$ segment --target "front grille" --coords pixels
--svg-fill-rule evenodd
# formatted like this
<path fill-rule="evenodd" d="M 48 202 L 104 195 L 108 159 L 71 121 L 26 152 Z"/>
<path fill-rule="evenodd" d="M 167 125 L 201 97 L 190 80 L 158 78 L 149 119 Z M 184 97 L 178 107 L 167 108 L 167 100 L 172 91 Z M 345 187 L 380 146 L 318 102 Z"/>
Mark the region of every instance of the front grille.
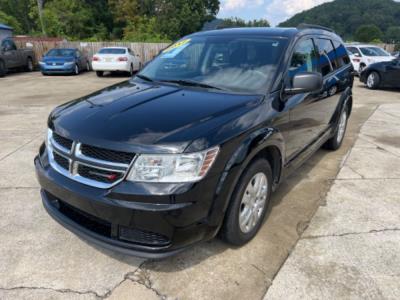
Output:
<path fill-rule="evenodd" d="M 55 152 L 53 152 L 54 159 L 57 164 L 64 169 L 67 170 L 69 169 L 69 160 L 66 158 L 60 155 Z"/>
<path fill-rule="evenodd" d="M 56 143 L 65 148 L 66 149 L 70 150 L 72 147 L 73 141 L 69 139 L 63 137 L 53 132 L 53 136 L 52 137 Z"/>
<path fill-rule="evenodd" d="M 80 149 L 82 154 L 88 157 L 94 158 L 95 159 L 113 162 L 118 163 L 126 164 L 130 164 L 135 155 L 134 153 L 130 153 L 124 152 L 105 149 L 87 145 L 82 144 Z"/>
<path fill-rule="evenodd" d="M 123 178 L 124 174 L 119 172 L 104 170 L 80 164 L 78 167 L 78 174 L 83 177 L 86 178 L 96 181 L 111 184 Z"/>
<path fill-rule="evenodd" d="M 131 153 L 105 149 L 84 144 L 65 138 L 58 134 L 53 132 L 49 128 L 48 135 L 48 150 L 50 163 L 55 170 L 71 179 L 87 185 L 106 189 L 111 187 L 121 181 L 122 181 L 129 168 L 130 163 L 134 160 L 135 154 Z"/>
<path fill-rule="evenodd" d="M 129 228 L 121 226 L 120 225 L 119 232 L 119 237 L 121 240 L 125 240 L 131 242 L 154 246 L 165 246 L 169 244 L 170 244 L 170 239 L 167 237 L 161 234 L 144 230 L 142 230 L 134 228 Z"/>
<path fill-rule="evenodd" d="M 79 225 L 96 233 L 107 237 L 111 237 L 111 223 L 105 221 L 89 214 L 78 209 L 62 201 L 58 200 L 59 207 L 59 211 Z"/>

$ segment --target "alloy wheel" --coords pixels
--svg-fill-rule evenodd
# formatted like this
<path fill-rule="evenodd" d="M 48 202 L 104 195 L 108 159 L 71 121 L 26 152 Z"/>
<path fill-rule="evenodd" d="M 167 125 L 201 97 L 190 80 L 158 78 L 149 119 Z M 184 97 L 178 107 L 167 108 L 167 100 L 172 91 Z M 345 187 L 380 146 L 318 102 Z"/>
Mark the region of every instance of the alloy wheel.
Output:
<path fill-rule="evenodd" d="M 375 84 L 376 79 L 375 76 L 376 76 L 374 72 L 373 72 L 370 74 L 369 75 L 367 79 L 367 85 L 369 88 L 373 88 Z"/>
<path fill-rule="evenodd" d="M 239 215 L 239 224 L 240 228 L 243 233 L 247 233 L 253 230 L 261 219 L 264 210 L 266 206 L 266 202 L 268 193 L 268 182 L 267 178 L 265 174 L 260 172 L 260 173 L 255 174 L 249 182 L 246 188 L 241 201 Z"/>

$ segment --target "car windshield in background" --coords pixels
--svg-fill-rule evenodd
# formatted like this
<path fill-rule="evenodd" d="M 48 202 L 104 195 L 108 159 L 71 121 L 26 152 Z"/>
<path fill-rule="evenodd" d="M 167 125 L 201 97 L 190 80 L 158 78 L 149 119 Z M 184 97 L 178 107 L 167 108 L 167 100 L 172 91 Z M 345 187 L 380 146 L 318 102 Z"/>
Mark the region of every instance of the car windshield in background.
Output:
<path fill-rule="evenodd" d="M 61 57 L 70 57 L 75 55 L 75 50 L 73 49 L 53 49 L 49 51 L 46 56 Z"/>
<path fill-rule="evenodd" d="M 390 54 L 384 50 L 380 48 L 376 47 L 361 47 L 360 49 L 362 53 L 366 56 L 390 56 Z"/>
<path fill-rule="evenodd" d="M 126 49 L 116 48 L 105 48 L 103 49 L 102 49 L 97 53 L 102 54 L 126 54 Z"/>
<path fill-rule="evenodd" d="M 265 93 L 268 84 L 273 78 L 282 54 L 286 48 L 287 40 L 282 38 L 205 36 L 181 40 L 166 49 L 142 70 L 139 77 L 160 81 L 173 82 L 184 85 L 194 85 L 211 88 L 213 87 L 234 92 L 247 93 Z"/>

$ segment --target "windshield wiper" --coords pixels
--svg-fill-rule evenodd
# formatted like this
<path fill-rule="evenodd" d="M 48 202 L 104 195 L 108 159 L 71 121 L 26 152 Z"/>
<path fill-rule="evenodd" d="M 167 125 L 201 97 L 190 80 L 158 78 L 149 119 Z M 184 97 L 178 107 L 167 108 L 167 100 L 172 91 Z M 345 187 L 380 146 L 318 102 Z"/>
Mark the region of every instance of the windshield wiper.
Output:
<path fill-rule="evenodd" d="M 153 82 L 154 82 L 154 80 L 144 75 L 138 74 L 136 74 L 136 78 L 137 77 L 146 81 Z"/>
<path fill-rule="evenodd" d="M 215 89 L 219 90 L 223 90 L 224 89 L 215 86 L 200 82 L 189 80 L 177 79 L 175 80 L 160 80 L 161 82 L 174 83 L 181 85 L 190 86 L 200 87 L 205 88 Z"/>

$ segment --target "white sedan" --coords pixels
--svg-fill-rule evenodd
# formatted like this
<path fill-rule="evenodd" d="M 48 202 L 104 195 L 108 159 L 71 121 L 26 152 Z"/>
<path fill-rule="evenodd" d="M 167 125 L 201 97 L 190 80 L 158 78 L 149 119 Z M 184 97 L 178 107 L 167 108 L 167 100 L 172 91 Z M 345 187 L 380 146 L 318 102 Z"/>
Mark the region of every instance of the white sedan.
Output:
<path fill-rule="evenodd" d="M 139 56 L 134 53 L 130 48 L 124 47 L 107 47 L 101 49 L 93 56 L 92 63 L 92 68 L 96 73 L 98 77 L 103 76 L 104 72 L 108 71 L 110 72 L 119 71 L 128 72 L 132 76 L 135 71 L 139 71 L 141 68 L 141 62 Z"/>

